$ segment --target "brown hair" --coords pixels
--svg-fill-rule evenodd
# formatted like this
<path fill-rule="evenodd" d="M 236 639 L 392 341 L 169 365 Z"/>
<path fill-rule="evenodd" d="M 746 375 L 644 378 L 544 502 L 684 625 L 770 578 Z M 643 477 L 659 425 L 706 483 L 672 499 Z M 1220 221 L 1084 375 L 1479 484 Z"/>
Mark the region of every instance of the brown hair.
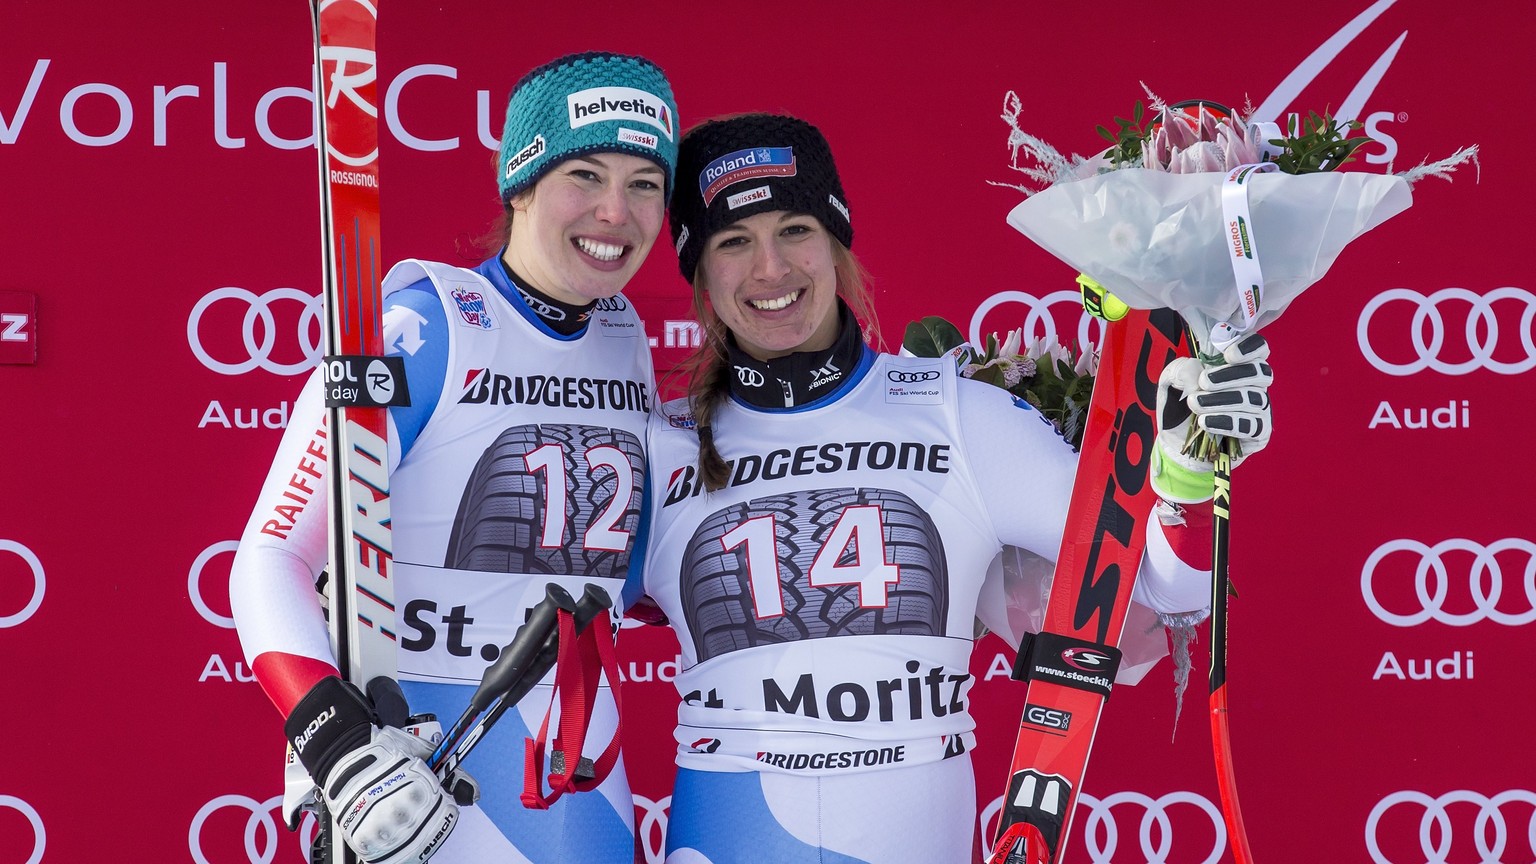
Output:
<path fill-rule="evenodd" d="M 726 327 L 705 300 L 707 292 L 703 267 L 696 272 L 693 284 L 693 307 L 702 332 L 700 347 L 666 375 L 663 384 L 679 374 L 689 375 L 687 395 L 699 437 L 699 473 L 705 489 L 713 492 L 724 487 L 729 478 L 729 468 L 714 443 L 712 425 L 717 410 L 729 393 L 729 364 L 726 352 Z M 880 350 L 884 348 L 869 289 L 870 275 L 854 254 L 828 232 L 827 239 L 832 248 L 838 296 L 848 305 L 863 331 L 865 341 Z"/>

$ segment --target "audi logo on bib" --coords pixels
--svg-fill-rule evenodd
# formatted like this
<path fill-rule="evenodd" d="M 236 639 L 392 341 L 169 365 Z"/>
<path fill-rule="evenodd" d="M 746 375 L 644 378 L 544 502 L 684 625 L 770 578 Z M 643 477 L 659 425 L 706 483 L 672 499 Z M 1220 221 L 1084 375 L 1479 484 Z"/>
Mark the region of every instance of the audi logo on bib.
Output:
<path fill-rule="evenodd" d="M 898 383 L 918 383 L 937 379 L 941 377 L 941 372 L 937 370 L 909 371 L 892 370 L 886 373 L 890 381 Z"/>
<path fill-rule="evenodd" d="M 1365 841 L 1373 863 L 1382 864 L 1420 860 L 1405 856 L 1408 838 L 1416 835 L 1419 849 L 1412 853 L 1430 862 L 1467 861 L 1492 864 L 1519 859 L 1506 857 L 1506 847 L 1512 839 L 1519 845 L 1530 844 L 1536 847 L 1536 793 L 1521 789 L 1509 790 L 1490 796 L 1464 789 L 1455 790 L 1436 796 L 1413 790 L 1397 791 L 1383 798 L 1372 810 L 1365 824 Z"/>
<path fill-rule="evenodd" d="M 32 617 L 40 606 L 44 597 L 46 582 L 44 569 L 41 561 L 33 551 L 21 543 L 6 539 L 0 539 L 0 553 L 9 553 L 19 558 L 30 573 L 32 587 L 26 602 L 18 611 L 9 612 L 0 607 L 0 629 L 18 626 Z M 9 575 L 13 562 L 0 563 L 0 575 L 5 576 L 5 581 L 10 582 Z M 0 555 L 0 561 L 4 561 L 5 556 Z"/>
<path fill-rule="evenodd" d="M 1536 295 L 1521 288 L 1503 287 L 1482 294 L 1453 286 L 1425 295 L 1406 288 L 1393 288 L 1376 295 L 1362 310 L 1357 325 L 1357 339 L 1361 352 L 1374 368 L 1389 375 L 1406 376 L 1427 370 L 1454 376 L 1485 370 L 1505 375 L 1521 374 L 1536 367 Z"/>
<path fill-rule="evenodd" d="M 1394 540 L 1377 547 L 1362 565 L 1361 588 L 1364 601 L 1378 619 L 1398 627 L 1410 627 L 1432 621 L 1462 628 L 1485 621 L 1514 627 L 1536 622 L 1536 542 L 1512 537 L 1485 544 L 1454 537 L 1432 545 L 1409 539 Z"/>
<path fill-rule="evenodd" d="M 206 294 L 195 304 L 188 318 L 187 335 L 190 348 L 204 367 L 224 375 L 241 375 L 258 368 L 279 375 L 293 375 L 311 371 L 320 360 L 322 343 L 321 298 L 293 288 L 274 288 L 260 295 L 240 287 L 221 287 Z M 223 308 L 227 304 L 244 311 L 237 322 Z M 241 351 L 232 347 L 238 338 Z M 216 320 L 205 325 L 205 317 Z"/>

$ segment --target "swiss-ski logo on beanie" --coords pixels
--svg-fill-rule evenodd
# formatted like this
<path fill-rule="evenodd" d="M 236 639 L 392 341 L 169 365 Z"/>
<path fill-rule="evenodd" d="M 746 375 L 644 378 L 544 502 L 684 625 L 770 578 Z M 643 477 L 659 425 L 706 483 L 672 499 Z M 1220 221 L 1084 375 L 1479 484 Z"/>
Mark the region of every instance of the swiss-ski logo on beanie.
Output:
<path fill-rule="evenodd" d="M 796 176 L 797 169 L 792 147 L 766 147 L 735 151 L 724 155 L 709 163 L 699 175 L 699 187 L 705 208 L 709 206 L 720 191 L 736 183 L 759 177 L 770 176 Z"/>
<path fill-rule="evenodd" d="M 674 138 L 673 119 L 665 101 L 653 94 L 639 89 L 624 87 L 595 87 L 569 94 L 567 101 L 570 128 L 575 129 L 598 122 L 627 120 L 646 124 L 660 130 L 669 142 Z"/>

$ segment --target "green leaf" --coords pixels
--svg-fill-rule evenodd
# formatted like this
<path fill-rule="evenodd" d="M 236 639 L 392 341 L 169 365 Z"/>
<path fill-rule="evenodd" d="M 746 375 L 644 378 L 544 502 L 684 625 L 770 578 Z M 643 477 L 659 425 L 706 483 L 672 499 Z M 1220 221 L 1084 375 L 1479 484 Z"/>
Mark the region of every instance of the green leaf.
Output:
<path fill-rule="evenodd" d="M 951 323 L 939 316 L 928 316 L 907 325 L 902 344 L 909 352 L 918 357 L 939 357 L 966 341 L 960 331 Z"/>
<path fill-rule="evenodd" d="M 972 377 L 974 380 L 989 384 L 1006 389 L 1002 366 L 985 366 L 977 371 Z"/>

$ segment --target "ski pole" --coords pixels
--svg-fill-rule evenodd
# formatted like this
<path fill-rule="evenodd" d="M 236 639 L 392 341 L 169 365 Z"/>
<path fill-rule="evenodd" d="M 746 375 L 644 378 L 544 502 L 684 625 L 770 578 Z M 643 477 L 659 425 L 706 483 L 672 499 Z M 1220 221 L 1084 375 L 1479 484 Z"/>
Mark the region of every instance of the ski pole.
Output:
<path fill-rule="evenodd" d="M 1224 442 L 1215 459 L 1216 492 L 1213 502 L 1213 581 L 1209 688 L 1212 740 L 1222 812 L 1234 860 L 1238 864 L 1252 864 L 1252 857 L 1238 799 L 1232 758 L 1226 685 L 1227 619 L 1230 578 L 1228 569 L 1231 493 L 1231 456 Z"/>
<path fill-rule="evenodd" d="M 552 668 L 558 656 L 558 614 L 562 609 L 571 612 L 578 634 L 602 611 L 612 605 L 607 593 L 588 583 L 580 602 L 575 601 L 563 587 L 550 582 L 544 599 L 540 601 L 495 662 L 488 668 L 465 710 L 427 760 L 429 766 L 445 779 L 461 763 L 486 732 Z"/>

